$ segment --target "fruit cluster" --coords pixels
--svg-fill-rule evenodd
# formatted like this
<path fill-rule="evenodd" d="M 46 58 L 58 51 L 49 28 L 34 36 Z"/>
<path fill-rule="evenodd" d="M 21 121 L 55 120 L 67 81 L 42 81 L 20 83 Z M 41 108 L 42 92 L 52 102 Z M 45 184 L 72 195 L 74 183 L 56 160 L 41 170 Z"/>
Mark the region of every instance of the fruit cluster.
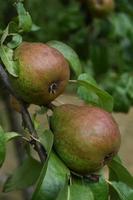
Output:
<path fill-rule="evenodd" d="M 85 106 L 80 106 L 65 104 L 55 108 L 53 111 L 53 114 L 50 121 L 50 127 L 54 134 L 54 148 L 56 152 L 59 156 L 70 169 L 74 172 L 82 175 L 86 175 L 95 172 L 99 170 L 113 158 L 117 153 L 119 149 L 120 145 L 120 134 L 119 129 L 116 123 L 111 114 L 98 107 L 83 105 Z M 14 52 L 14 59 L 18 62 L 19 77 L 10 77 L 11 82 L 14 88 L 17 93 L 26 103 L 31 104 L 44 105 L 46 106 L 65 90 L 67 84 L 70 76 L 69 64 L 61 53 L 55 49 L 45 44 L 37 43 L 33 43 L 23 42 Z"/>

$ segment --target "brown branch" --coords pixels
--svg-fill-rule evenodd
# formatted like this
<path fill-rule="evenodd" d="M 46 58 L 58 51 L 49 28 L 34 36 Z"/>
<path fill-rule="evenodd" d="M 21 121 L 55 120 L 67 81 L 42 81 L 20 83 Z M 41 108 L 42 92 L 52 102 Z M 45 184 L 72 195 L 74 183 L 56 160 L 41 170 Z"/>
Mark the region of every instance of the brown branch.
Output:
<path fill-rule="evenodd" d="M 21 111 L 22 119 L 25 125 L 28 129 L 31 135 L 36 138 L 38 139 L 38 135 L 35 129 L 34 125 L 32 121 L 26 105 L 16 93 L 13 89 L 10 83 L 10 81 L 6 72 L 2 65 L 0 63 L 0 77 L 5 86 L 9 93 L 13 95 L 19 102 L 21 106 Z M 34 145 L 34 148 L 37 152 L 42 163 L 46 160 L 47 155 L 45 150 L 37 140 L 33 140 L 33 137 L 32 139 L 32 145 Z"/>

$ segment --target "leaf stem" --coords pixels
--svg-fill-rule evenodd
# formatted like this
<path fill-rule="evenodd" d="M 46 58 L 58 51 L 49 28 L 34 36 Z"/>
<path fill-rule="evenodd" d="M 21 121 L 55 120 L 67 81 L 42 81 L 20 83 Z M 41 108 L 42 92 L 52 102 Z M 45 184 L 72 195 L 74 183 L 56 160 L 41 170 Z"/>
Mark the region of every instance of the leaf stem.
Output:
<path fill-rule="evenodd" d="M 31 136 L 32 140 L 32 145 L 34 145 L 34 148 L 37 152 L 42 163 L 46 160 L 47 154 L 45 150 L 38 141 L 33 139 L 34 138 L 38 139 L 38 135 L 35 129 L 34 125 L 32 121 L 26 105 L 16 93 L 13 89 L 10 83 L 10 81 L 6 72 L 2 65 L 0 63 L 0 77 L 5 86 L 9 93 L 13 95 L 20 103 L 21 107 L 21 111 L 22 119 L 25 125 L 28 129 L 32 137 Z"/>

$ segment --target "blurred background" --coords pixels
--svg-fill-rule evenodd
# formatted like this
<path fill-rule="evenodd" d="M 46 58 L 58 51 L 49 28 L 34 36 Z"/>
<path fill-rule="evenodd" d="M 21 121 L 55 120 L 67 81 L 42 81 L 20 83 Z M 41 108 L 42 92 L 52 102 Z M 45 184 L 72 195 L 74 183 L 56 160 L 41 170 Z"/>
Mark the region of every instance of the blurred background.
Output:
<path fill-rule="evenodd" d="M 29 41 L 46 42 L 50 40 L 59 40 L 71 46 L 76 51 L 80 58 L 82 65 L 82 71 L 91 74 L 97 81 L 99 85 L 111 94 L 114 98 L 114 116 L 120 127 L 122 135 L 122 143 L 120 153 L 121 158 L 131 173 L 133 173 L 133 159 L 132 155 L 133 149 L 132 145 L 133 137 L 133 107 L 132 109 L 133 101 L 133 24 L 133 0 L 115 0 L 115 8 L 107 14 L 99 14 L 89 6 L 88 1 L 90 0 L 25 0 L 24 3 L 25 7 L 31 15 L 37 31 L 27 33 L 23 36 L 25 40 Z M 20 116 L 17 114 L 10 108 L 8 96 L 5 91 L 4 86 L 0 85 L 0 124 L 7 130 L 13 130 L 20 131 Z M 8 174 L 10 174 L 15 167 L 20 164 L 23 159 L 23 154 L 18 140 L 15 144 L 10 143 L 7 149 L 7 157 L 5 163 L 0 171 L 0 189 Z M 0 31 L 5 28 L 9 21 L 16 16 L 16 11 L 13 5 L 15 1 L 11 0 L 0 0 Z M 20 199 L 27 200 L 26 196 L 28 196 L 28 190 L 27 194 L 18 192 L 5 195 L 1 194 L 0 200 L 18 200 Z M 74 97 L 73 93 L 61 97 L 63 102 L 78 103 L 81 101 Z M 30 109 L 34 111 L 34 106 Z"/>

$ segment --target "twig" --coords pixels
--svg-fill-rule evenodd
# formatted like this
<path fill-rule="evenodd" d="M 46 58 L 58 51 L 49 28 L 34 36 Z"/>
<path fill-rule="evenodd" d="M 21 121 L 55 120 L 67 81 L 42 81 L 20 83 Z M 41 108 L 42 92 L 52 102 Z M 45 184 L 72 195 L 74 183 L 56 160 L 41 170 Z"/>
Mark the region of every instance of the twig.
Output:
<path fill-rule="evenodd" d="M 9 93 L 10 93 L 20 102 L 21 108 L 21 112 L 23 121 L 32 136 L 38 139 L 38 136 L 33 123 L 31 119 L 30 115 L 25 104 L 16 93 L 13 89 L 10 83 L 10 81 L 6 72 L 1 64 L 0 65 L 0 75 L 1 79 L 3 82 Z M 45 150 L 43 148 L 40 143 L 32 138 L 32 145 L 34 145 L 34 148 L 37 152 L 42 163 L 46 160 L 47 155 Z"/>

